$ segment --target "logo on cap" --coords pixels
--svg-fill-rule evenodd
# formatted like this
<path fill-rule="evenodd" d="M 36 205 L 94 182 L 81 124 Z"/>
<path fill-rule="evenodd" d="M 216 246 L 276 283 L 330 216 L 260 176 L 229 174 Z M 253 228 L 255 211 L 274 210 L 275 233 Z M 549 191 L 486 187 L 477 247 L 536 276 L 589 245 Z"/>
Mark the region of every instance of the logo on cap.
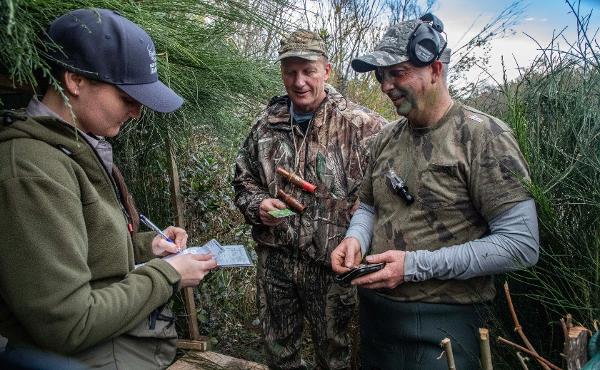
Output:
<path fill-rule="evenodd" d="M 157 73 L 156 52 L 153 48 L 152 45 L 148 44 L 147 47 L 148 54 L 152 62 L 149 66 L 150 66 L 150 72 L 151 74 L 155 74 Z"/>
<path fill-rule="evenodd" d="M 417 43 L 415 52 L 417 56 L 418 56 L 420 60 L 431 60 L 433 59 L 435 55 L 431 51 L 427 49 L 423 46 Z"/>

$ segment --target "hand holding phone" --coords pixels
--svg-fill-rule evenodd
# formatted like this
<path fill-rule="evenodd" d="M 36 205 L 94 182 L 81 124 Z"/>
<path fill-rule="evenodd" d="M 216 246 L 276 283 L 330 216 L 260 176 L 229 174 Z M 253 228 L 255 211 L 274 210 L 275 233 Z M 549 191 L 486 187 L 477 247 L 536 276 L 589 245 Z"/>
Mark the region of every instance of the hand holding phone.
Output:
<path fill-rule="evenodd" d="M 375 263 L 373 264 L 363 264 L 356 266 L 352 268 L 348 271 L 335 277 L 336 282 L 343 284 L 349 284 L 353 280 L 364 275 L 372 273 L 380 270 L 384 268 L 385 263 Z"/>

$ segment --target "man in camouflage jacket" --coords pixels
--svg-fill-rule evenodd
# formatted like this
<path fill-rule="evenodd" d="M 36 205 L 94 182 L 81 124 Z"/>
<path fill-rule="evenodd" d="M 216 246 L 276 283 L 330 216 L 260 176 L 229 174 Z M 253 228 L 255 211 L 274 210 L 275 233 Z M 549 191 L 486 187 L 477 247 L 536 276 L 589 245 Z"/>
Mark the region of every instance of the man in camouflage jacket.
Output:
<path fill-rule="evenodd" d="M 325 84 L 331 68 L 328 62 L 323 41 L 313 32 L 298 30 L 282 41 L 279 53 L 283 81 L 288 95 L 274 98 L 252 128 L 237 157 L 234 184 L 236 204 L 252 228 L 258 255 L 257 297 L 263 329 L 268 365 L 275 369 L 301 369 L 306 367 L 300 356 L 301 341 L 304 318 L 310 323 L 317 367 L 323 369 L 349 369 L 350 353 L 349 349 L 348 326 L 356 302 L 355 289 L 338 285 L 330 268 L 330 253 L 344 237 L 367 162 L 366 140 L 381 130 L 384 121 L 380 116 L 346 99 L 332 87 Z M 278 191 L 284 191 L 305 206 L 305 210 L 289 217 L 276 218 L 267 212 L 289 207 L 277 197 Z M 275 172 L 277 166 L 294 173 L 316 186 L 314 193 L 303 190 Z"/>
<path fill-rule="evenodd" d="M 437 18 L 429 15 L 420 19 L 403 22 L 389 29 L 374 52 L 351 61 L 356 72 L 374 71 L 383 91 L 391 99 L 402 119 L 385 127 L 374 141 L 370 151 L 370 158 L 359 193 L 360 205 L 353 217 L 346 237 L 332 254 L 332 269 L 338 273 L 346 272 L 365 256 L 368 263 L 386 263 L 382 270 L 353 280 L 353 284 L 359 286 L 361 339 L 361 365 L 363 370 L 428 369 L 448 369 L 444 359 L 439 360 L 439 342 L 446 337 L 451 338 L 457 369 L 479 369 L 478 328 L 483 325 L 481 312 L 496 293 L 491 275 L 533 265 L 538 259 L 538 231 L 535 205 L 523 183 L 529 180 L 527 165 L 508 126 L 498 119 L 452 100 L 446 84 L 446 68 L 450 54 L 441 35 L 443 26 Z"/>

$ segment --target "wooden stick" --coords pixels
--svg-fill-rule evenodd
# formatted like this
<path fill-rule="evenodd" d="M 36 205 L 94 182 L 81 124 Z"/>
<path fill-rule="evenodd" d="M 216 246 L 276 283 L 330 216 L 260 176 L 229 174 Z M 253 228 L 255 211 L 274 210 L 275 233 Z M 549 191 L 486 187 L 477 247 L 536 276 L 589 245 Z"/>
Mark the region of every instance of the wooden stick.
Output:
<path fill-rule="evenodd" d="M 187 319 L 189 334 L 191 340 L 199 340 L 200 336 L 197 315 L 193 289 L 192 287 L 185 287 L 184 290 L 184 296 L 185 306 L 187 314 Z"/>
<path fill-rule="evenodd" d="M 169 155 L 169 159 L 168 164 L 169 170 L 171 197 L 171 201 L 172 205 L 175 210 L 176 219 L 175 220 L 175 225 L 179 227 L 185 228 L 184 221 L 184 206 L 180 189 L 179 177 L 175 151 L 172 142 L 171 134 L 168 134 L 165 142 Z M 187 322 L 191 340 L 199 340 L 200 336 L 195 303 L 194 296 L 194 292 L 192 287 L 187 287 L 183 290 L 186 312 L 187 310 Z"/>
<path fill-rule="evenodd" d="M 563 338 L 568 338 L 568 328 L 566 322 L 564 318 L 562 318 L 559 320 L 563 333 Z"/>
<path fill-rule="evenodd" d="M 568 335 L 565 339 L 563 352 L 567 370 L 579 370 L 584 366 L 588 359 L 588 332 L 587 328 L 580 326 L 573 326 L 568 331 Z"/>
<path fill-rule="evenodd" d="M 528 339 L 523 331 L 515 311 L 509 289 L 508 283 L 506 281 L 504 284 L 504 289 L 507 302 L 513 321 L 515 325 L 514 331 L 518 333 L 526 347 L 533 353 L 537 355 L 541 358 Z M 540 364 L 545 370 L 549 370 L 549 367 L 541 362 Z M 537 356 L 533 356 L 536 360 L 537 360 Z"/>
<path fill-rule="evenodd" d="M 451 340 L 448 338 L 444 338 L 441 342 L 440 344 L 444 350 L 446 354 L 448 367 L 449 370 L 456 370 L 455 362 L 452 349 Z"/>
<path fill-rule="evenodd" d="M 572 315 L 570 313 L 566 315 L 566 324 L 568 330 L 574 326 L 572 321 L 573 321 Z"/>
<path fill-rule="evenodd" d="M 483 370 L 493 370 L 493 366 L 492 362 L 490 345 L 489 340 L 489 333 L 488 329 L 484 328 L 479 328 L 480 338 L 480 352 L 482 367 Z"/>
<path fill-rule="evenodd" d="M 498 341 L 502 343 L 507 344 L 514 347 L 521 351 L 526 353 L 535 358 L 538 362 L 543 363 L 550 368 L 554 369 L 555 370 L 562 370 L 561 368 L 555 365 L 546 359 L 542 357 L 538 354 L 533 352 L 530 350 L 515 343 L 505 339 L 501 337 L 498 337 Z"/>
<path fill-rule="evenodd" d="M 528 370 L 528 368 L 526 362 L 527 360 L 528 362 L 529 358 L 522 355 L 521 352 L 517 352 L 516 354 L 519 361 L 523 369 L 524 370 Z"/>

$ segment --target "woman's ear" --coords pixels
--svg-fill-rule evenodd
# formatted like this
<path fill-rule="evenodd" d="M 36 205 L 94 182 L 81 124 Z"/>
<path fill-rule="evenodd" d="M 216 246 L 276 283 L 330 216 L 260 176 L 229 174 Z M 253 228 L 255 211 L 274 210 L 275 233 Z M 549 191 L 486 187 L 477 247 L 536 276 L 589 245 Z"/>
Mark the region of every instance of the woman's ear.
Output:
<path fill-rule="evenodd" d="M 62 76 L 65 90 L 69 94 L 73 96 L 79 96 L 81 87 L 85 79 L 79 74 L 68 71 L 64 71 Z"/>

